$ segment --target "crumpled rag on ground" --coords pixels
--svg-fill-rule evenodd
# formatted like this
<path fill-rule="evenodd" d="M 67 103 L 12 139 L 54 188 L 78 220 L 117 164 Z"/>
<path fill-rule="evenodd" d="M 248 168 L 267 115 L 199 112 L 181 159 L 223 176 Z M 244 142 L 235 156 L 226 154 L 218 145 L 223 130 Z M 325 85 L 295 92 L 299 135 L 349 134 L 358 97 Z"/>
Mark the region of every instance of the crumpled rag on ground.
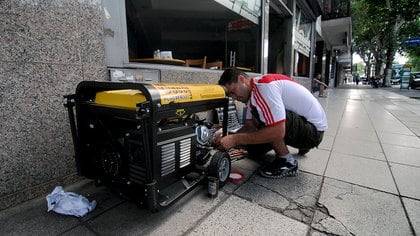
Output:
<path fill-rule="evenodd" d="M 89 202 L 89 200 L 83 196 L 76 194 L 72 192 L 65 192 L 61 186 L 57 186 L 46 198 L 48 206 L 48 212 L 52 210 L 57 213 L 67 215 L 72 215 L 78 217 L 82 217 L 88 213 L 94 210 L 96 206 L 96 201 Z"/>

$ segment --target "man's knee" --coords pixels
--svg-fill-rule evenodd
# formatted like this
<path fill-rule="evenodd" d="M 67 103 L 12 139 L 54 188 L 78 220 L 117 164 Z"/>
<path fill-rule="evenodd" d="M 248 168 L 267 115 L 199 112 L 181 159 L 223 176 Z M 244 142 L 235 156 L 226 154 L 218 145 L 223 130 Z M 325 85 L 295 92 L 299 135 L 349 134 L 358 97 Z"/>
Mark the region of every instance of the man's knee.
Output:
<path fill-rule="evenodd" d="M 286 144 L 296 148 L 301 148 L 310 149 L 318 146 L 323 137 L 319 135 L 323 132 L 318 132 L 314 126 L 303 117 L 295 113 L 290 111 L 286 111 L 286 129 L 285 140 Z"/>

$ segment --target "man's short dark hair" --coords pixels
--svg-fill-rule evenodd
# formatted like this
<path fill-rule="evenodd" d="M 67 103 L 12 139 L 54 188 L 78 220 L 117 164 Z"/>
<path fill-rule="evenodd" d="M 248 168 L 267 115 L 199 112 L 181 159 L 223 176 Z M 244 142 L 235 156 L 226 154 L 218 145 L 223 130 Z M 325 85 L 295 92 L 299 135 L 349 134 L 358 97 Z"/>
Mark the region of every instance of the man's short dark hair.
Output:
<path fill-rule="evenodd" d="M 223 85 L 223 86 L 227 84 L 229 85 L 232 83 L 237 83 L 238 79 L 238 76 L 241 75 L 245 77 L 246 78 L 248 78 L 248 76 L 245 72 L 235 69 L 226 69 L 220 78 L 218 82 L 219 85 Z"/>

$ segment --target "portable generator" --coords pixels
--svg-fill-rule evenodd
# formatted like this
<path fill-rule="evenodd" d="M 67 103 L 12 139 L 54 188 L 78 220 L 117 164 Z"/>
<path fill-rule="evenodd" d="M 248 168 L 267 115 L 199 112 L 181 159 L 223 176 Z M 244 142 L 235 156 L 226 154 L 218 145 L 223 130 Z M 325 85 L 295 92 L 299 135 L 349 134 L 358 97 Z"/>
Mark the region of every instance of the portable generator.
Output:
<path fill-rule="evenodd" d="M 75 94 L 66 95 L 64 104 L 68 111 L 75 152 L 75 158 L 78 174 L 94 180 L 96 184 L 105 184 L 119 193 L 154 211 L 167 206 L 188 192 L 208 177 L 217 178 L 220 186 L 224 185 L 228 179 L 231 167 L 231 161 L 228 153 L 215 150 L 211 145 L 214 133 L 220 126 L 225 136 L 228 129 L 229 100 L 223 87 L 218 85 L 200 84 L 152 83 L 131 83 L 84 81 L 78 84 Z M 223 122 L 216 121 L 219 116 Z"/>

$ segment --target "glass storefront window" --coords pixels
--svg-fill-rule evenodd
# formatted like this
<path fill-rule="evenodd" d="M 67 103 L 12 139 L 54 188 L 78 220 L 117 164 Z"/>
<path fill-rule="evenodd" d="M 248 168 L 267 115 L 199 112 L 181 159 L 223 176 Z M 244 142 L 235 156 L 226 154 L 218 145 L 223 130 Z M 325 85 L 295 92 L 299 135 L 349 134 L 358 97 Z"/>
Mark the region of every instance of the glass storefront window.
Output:
<path fill-rule="evenodd" d="M 296 8 L 295 29 L 295 35 L 294 48 L 295 52 L 294 59 L 295 63 L 294 64 L 294 75 L 297 76 L 309 77 L 310 60 L 309 59 L 311 47 L 312 20 L 298 7 Z"/>
<path fill-rule="evenodd" d="M 350 15 L 350 1 L 346 0 L 323 0 L 323 9 L 324 9 L 323 13 L 322 20 L 337 19 L 335 18 L 349 17 Z"/>
<path fill-rule="evenodd" d="M 207 62 L 222 60 L 224 67 L 234 66 L 252 68 L 252 71 L 258 72 L 260 61 L 260 25 L 256 22 L 250 20 L 214 0 L 159 0 L 147 1 L 125 0 L 126 13 L 128 48 L 130 61 L 143 58 L 152 58 L 155 50 L 172 51 L 172 58 L 181 60 L 207 58 Z M 253 0 L 251 5 L 247 5 L 248 8 L 257 9 L 259 5 Z"/>
<path fill-rule="evenodd" d="M 310 65 L 309 57 L 306 56 L 296 50 L 295 49 L 295 53 L 294 57 L 295 61 L 294 66 L 294 76 L 307 77 L 309 77 L 309 73 Z"/>
<path fill-rule="evenodd" d="M 297 7 L 297 10 L 296 25 L 298 33 L 304 37 L 305 39 L 310 40 L 311 35 L 312 21 L 306 14 Z"/>
<path fill-rule="evenodd" d="M 259 23 L 259 18 L 261 14 L 261 1 L 259 0 L 213 0 L 219 3 L 237 13 L 241 15 L 245 18 L 257 24 Z"/>

